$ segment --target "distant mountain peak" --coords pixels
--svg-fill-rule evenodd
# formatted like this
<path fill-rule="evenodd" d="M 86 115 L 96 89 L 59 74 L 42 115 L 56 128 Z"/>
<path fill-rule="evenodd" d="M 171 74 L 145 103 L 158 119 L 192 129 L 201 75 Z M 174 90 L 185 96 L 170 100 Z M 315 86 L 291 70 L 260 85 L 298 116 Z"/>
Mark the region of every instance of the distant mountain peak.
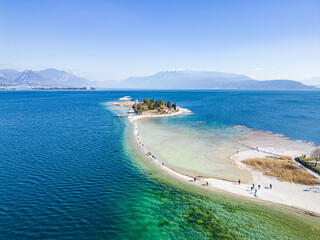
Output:
<path fill-rule="evenodd" d="M 255 80 L 245 75 L 229 73 L 225 73 L 216 71 L 193 71 L 182 69 L 173 69 L 171 70 L 159 72 L 150 76 L 140 77 L 130 77 L 125 80 L 120 82 L 120 87 L 126 88 L 149 89 L 241 89 L 278 90 L 306 89 L 316 89 L 315 87 L 302 84 L 302 83 L 290 80 L 282 80 L 260 81 Z"/>
<path fill-rule="evenodd" d="M 168 70 L 165 72 L 179 72 L 188 71 L 185 69 L 181 68 L 179 69 L 174 69 Z"/>
<path fill-rule="evenodd" d="M 22 87 L 77 87 L 94 86 L 94 82 L 90 81 L 87 79 L 79 77 L 65 71 L 58 70 L 54 68 L 50 68 L 38 71 L 29 70 L 25 70 L 21 72 L 11 69 L 0 69 L 0 85 L 5 87 L 9 86 Z"/>

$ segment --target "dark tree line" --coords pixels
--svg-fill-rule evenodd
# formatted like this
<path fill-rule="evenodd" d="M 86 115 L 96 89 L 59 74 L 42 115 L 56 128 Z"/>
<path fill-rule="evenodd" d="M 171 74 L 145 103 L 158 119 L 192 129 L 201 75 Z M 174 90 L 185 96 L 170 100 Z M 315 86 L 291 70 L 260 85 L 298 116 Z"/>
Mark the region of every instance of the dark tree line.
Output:
<path fill-rule="evenodd" d="M 137 114 L 141 114 L 142 112 L 142 111 L 158 109 L 159 110 L 164 109 L 167 107 L 169 109 L 174 109 L 176 112 L 177 106 L 176 108 L 176 103 L 172 104 L 169 100 L 167 103 L 162 100 L 163 99 L 157 100 L 153 99 L 155 98 L 148 99 L 146 98 L 142 101 L 144 102 L 138 102 L 137 99 L 133 107 L 139 113 Z"/>

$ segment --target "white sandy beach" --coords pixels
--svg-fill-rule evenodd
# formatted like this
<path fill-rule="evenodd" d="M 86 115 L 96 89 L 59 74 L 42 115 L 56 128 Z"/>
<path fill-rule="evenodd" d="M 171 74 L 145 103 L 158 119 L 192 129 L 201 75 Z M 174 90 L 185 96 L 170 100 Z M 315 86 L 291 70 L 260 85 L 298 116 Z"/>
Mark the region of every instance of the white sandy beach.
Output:
<path fill-rule="evenodd" d="M 179 111 L 168 114 L 151 115 L 143 114 L 140 115 L 132 114 L 129 115 L 128 118 L 134 120 L 138 120 L 144 118 L 153 118 L 168 117 L 180 115 L 183 115 L 192 114 L 192 112 L 190 110 L 182 108 L 178 108 L 179 110 Z"/>

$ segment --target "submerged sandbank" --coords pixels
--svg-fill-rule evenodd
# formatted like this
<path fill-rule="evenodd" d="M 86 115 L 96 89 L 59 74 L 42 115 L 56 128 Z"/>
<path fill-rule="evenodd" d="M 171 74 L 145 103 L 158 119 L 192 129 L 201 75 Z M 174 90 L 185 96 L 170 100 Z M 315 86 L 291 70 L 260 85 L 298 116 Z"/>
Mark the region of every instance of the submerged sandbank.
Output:
<path fill-rule="evenodd" d="M 318 201 L 320 197 L 320 186 L 308 186 L 294 183 L 282 182 L 274 178 L 265 176 L 262 173 L 254 171 L 240 161 L 248 158 L 257 157 L 264 157 L 272 155 L 288 155 L 293 157 L 308 153 L 313 150 L 315 146 L 313 144 L 297 141 L 290 140 L 284 136 L 262 131 L 256 131 L 242 127 L 233 128 L 237 132 L 233 132 L 232 128 L 223 129 L 227 134 L 220 133 L 220 137 L 210 138 L 210 133 L 205 134 L 201 132 L 201 138 L 195 138 L 194 132 L 182 131 L 186 129 L 176 129 L 169 126 L 165 130 L 163 125 L 158 122 L 150 121 L 147 116 L 140 117 L 131 114 L 128 118 L 134 127 L 134 132 L 137 142 L 144 152 L 157 165 L 163 170 L 176 177 L 191 184 L 199 186 L 204 186 L 208 189 L 220 190 L 254 199 L 267 201 L 294 207 L 319 214 L 320 208 Z M 236 183 L 237 179 L 241 179 L 241 184 Z M 151 117 L 169 117 L 167 116 L 148 116 Z M 256 186 L 251 190 L 253 182 Z M 218 128 L 215 133 L 219 133 Z M 269 188 L 271 183 L 272 189 Z M 212 141 L 214 138 L 216 142 Z"/>
<path fill-rule="evenodd" d="M 245 181 L 250 181 L 250 174 L 244 169 L 239 169 L 237 165 L 228 157 L 236 152 L 236 150 L 246 149 L 234 139 L 243 132 L 238 132 L 231 128 L 222 128 L 218 125 L 216 128 L 204 129 L 186 127 L 179 122 L 171 124 L 165 120 L 161 121 L 145 118 L 136 122 L 139 128 L 140 138 L 145 144 L 146 148 L 153 153 L 167 166 L 185 175 L 194 176 L 213 177 L 227 180 L 236 181 L 240 177 Z"/>

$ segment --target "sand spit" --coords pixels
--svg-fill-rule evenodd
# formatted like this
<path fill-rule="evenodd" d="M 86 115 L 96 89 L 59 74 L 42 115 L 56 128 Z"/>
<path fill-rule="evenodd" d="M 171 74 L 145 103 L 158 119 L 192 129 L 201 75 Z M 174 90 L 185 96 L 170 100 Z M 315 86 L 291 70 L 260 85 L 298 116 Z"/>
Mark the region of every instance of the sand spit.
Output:
<path fill-rule="evenodd" d="M 133 103 L 129 102 L 123 102 L 121 103 L 117 102 L 113 102 L 112 105 L 126 107 L 133 107 Z"/>
<path fill-rule="evenodd" d="M 168 117 L 180 115 L 188 115 L 193 113 L 190 110 L 178 107 L 179 111 L 167 114 L 143 114 L 139 115 L 135 114 L 131 114 L 127 117 L 130 119 L 134 120 L 138 120 L 144 118 L 151 118 Z"/>
<path fill-rule="evenodd" d="M 238 141 L 249 150 L 245 151 L 236 151 L 230 158 L 237 164 L 239 168 L 243 168 L 249 170 L 251 174 L 251 182 L 243 183 L 234 182 L 213 178 L 209 178 L 194 176 L 188 176 L 180 173 L 166 166 L 161 162 L 152 153 L 148 152 L 146 147 L 140 138 L 137 124 L 135 121 L 142 118 L 153 117 L 168 117 L 183 114 L 191 114 L 189 110 L 180 108 L 180 111 L 172 114 L 152 115 L 141 115 L 129 114 L 128 118 L 134 127 L 134 134 L 137 142 L 146 155 L 150 158 L 152 162 L 171 175 L 191 184 L 213 190 L 223 191 L 245 197 L 289 206 L 318 214 L 320 214 L 320 185 L 310 186 L 286 182 L 282 182 L 273 177 L 264 176 L 261 172 L 255 171 L 243 163 L 242 160 L 250 158 L 264 158 L 271 155 L 277 156 L 284 155 L 295 157 L 304 154 L 308 154 L 314 149 L 315 145 L 308 143 L 289 140 L 285 136 L 262 131 L 251 131 Z M 235 126 L 240 129 L 245 128 L 244 126 Z M 316 177 L 320 179 L 319 175 L 313 173 Z"/>

